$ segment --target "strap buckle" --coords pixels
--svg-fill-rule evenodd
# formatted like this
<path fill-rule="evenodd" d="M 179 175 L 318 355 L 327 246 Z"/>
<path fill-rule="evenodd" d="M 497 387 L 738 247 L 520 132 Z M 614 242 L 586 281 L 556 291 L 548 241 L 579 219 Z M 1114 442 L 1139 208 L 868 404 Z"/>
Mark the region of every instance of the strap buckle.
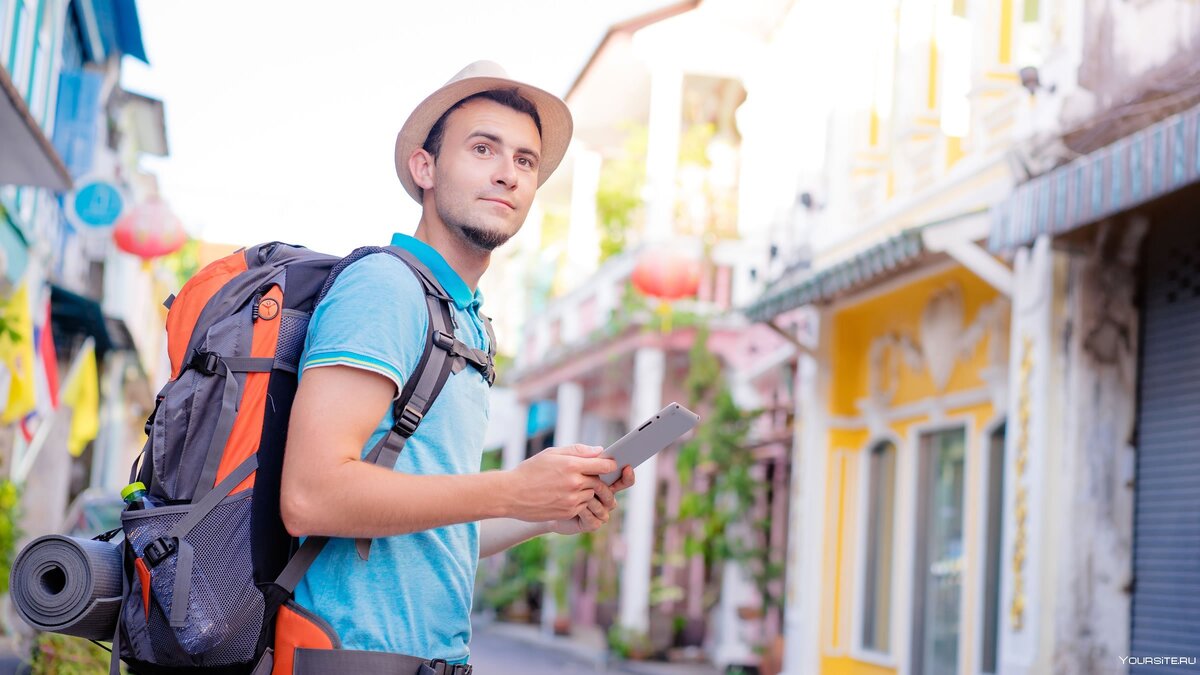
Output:
<path fill-rule="evenodd" d="M 469 664 L 450 664 L 443 659 L 438 658 L 428 661 L 422 668 L 420 672 L 423 674 L 429 672 L 435 673 L 437 675 L 472 675 L 473 667 Z"/>
<path fill-rule="evenodd" d="M 157 412 L 165 397 L 160 395 L 156 397 L 154 408 L 148 417 L 145 424 L 144 429 L 147 436 L 151 436 L 154 421 L 156 417 Z"/>
<path fill-rule="evenodd" d="M 203 352 L 197 351 L 189 363 L 192 368 L 204 375 L 209 376 L 217 374 L 217 369 L 221 359 L 221 355 L 214 352 Z"/>
<path fill-rule="evenodd" d="M 414 434 L 423 418 L 423 414 L 410 404 L 406 404 L 404 408 L 400 413 L 395 422 L 394 429 L 404 437 L 409 438 Z"/>
<path fill-rule="evenodd" d="M 163 537 L 150 542 L 143 551 L 143 558 L 148 562 L 150 567 L 156 566 L 176 551 L 177 545 L 176 541 L 172 538 Z"/>
<path fill-rule="evenodd" d="M 455 353 L 456 339 L 453 335 L 441 330 L 433 330 L 433 341 L 434 345 L 450 353 Z"/>

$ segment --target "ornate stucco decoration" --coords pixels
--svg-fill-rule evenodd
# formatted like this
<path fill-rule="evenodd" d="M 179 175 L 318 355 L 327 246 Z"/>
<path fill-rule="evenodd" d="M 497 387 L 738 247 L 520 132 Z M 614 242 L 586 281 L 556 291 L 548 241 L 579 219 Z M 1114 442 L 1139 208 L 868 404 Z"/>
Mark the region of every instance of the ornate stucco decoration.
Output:
<path fill-rule="evenodd" d="M 918 325 L 918 335 L 914 337 L 899 331 L 890 332 L 873 339 L 868 352 L 868 396 L 857 403 L 872 430 L 882 430 L 885 426 L 883 414 L 892 404 L 901 380 L 901 364 L 915 372 L 928 371 L 938 394 L 944 393 L 957 364 L 972 357 L 984 337 L 989 337 L 988 365 L 979 375 L 989 384 L 1004 377 L 992 377 L 997 373 L 1003 373 L 1007 357 L 1008 335 L 1008 301 L 1003 298 L 998 298 L 982 306 L 969 324 L 965 324 L 965 312 L 962 289 L 956 282 L 934 293 L 924 307 Z"/>

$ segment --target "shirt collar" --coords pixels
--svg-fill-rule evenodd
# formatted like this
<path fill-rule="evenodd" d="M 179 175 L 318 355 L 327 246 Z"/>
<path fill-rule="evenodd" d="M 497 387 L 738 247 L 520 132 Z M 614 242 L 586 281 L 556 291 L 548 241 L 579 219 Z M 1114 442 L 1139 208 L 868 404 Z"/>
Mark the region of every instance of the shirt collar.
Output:
<path fill-rule="evenodd" d="M 391 245 L 404 249 L 411 253 L 430 270 L 459 309 L 465 309 L 473 304 L 478 306 L 483 300 L 482 294 L 478 289 L 473 293 L 460 276 L 437 250 L 424 242 L 408 235 L 395 233 L 391 241 Z"/>

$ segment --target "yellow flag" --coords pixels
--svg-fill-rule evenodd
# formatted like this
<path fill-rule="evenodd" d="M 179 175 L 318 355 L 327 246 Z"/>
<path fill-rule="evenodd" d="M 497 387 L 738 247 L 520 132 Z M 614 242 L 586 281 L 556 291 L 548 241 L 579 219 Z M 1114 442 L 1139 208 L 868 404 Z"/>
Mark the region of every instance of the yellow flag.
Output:
<path fill-rule="evenodd" d="M 16 422 L 36 408 L 36 387 L 34 375 L 35 362 L 33 325 L 27 284 L 22 284 L 7 301 L 0 304 L 0 356 L 11 378 L 6 404 L 0 412 L 0 424 L 6 425 Z"/>
<path fill-rule="evenodd" d="M 72 417 L 68 440 L 68 450 L 73 457 L 79 457 L 87 444 L 96 437 L 99 429 L 99 388 L 97 366 L 93 341 L 89 339 L 76 357 L 76 361 L 61 392 L 60 399 L 62 405 L 72 407 Z"/>

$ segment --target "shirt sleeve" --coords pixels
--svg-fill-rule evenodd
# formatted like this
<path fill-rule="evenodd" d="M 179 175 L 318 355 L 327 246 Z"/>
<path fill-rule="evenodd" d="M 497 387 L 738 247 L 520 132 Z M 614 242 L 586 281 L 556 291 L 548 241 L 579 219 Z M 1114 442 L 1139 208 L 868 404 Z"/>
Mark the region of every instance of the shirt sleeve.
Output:
<path fill-rule="evenodd" d="M 396 397 L 417 366 L 425 344 L 429 320 L 424 291 L 411 270 L 402 262 L 387 254 L 372 254 L 348 266 L 339 276 L 326 296 L 315 310 L 306 339 L 306 355 L 302 369 L 339 365 L 376 372 L 392 380 L 396 387 Z"/>

